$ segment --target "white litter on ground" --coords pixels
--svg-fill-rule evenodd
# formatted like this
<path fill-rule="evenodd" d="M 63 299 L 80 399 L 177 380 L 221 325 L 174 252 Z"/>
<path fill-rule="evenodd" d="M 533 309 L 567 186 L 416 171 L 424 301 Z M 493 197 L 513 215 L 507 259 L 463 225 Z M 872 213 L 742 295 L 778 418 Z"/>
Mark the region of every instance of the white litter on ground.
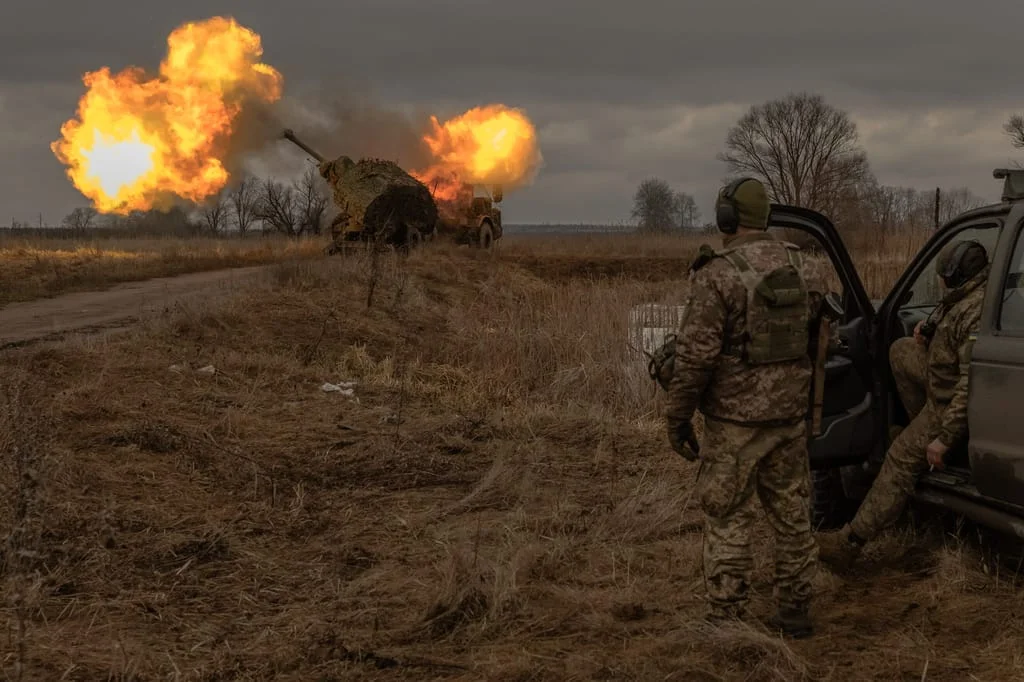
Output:
<path fill-rule="evenodd" d="M 354 388 L 357 382 L 351 381 L 349 382 L 341 382 L 337 384 L 326 382 L 322 384 L 321 391 L 328 393 L 336 392 L 346 397 L 354 397 L 355 395 Z"/>

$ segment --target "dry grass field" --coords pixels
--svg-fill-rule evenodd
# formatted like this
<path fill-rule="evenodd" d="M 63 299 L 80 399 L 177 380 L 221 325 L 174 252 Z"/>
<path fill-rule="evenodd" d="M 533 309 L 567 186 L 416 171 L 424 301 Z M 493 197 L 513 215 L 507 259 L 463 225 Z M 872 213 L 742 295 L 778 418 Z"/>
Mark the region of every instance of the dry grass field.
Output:
<path fill-rule="evenodd" d="M 0 229 L 0 305 L 72 292 L 98 290 L 120 283 L 193 272 L 264 264 L 320 256 L 326 243 L 325 238 L 297 240 L 274 236 L 270 237 L 231 238 L 189 237 L 104 238 L 93 233 L 80 238 L 58 239 L 23 235 Z"/>
<path fill-rule="evenodd" d="M 663 436 L 660 396 L 626 346 L 628 310 L 638 302 L 676 302 L 684 295 L 684 272 L 699 242 L 667 239 L 656 246 L 629 236 L 508 239 L 496 256 L 438 245 L 403 259 L 334 258 L 280 264 L 244 295 L 177 306 L 115 338 L 94 337 L 12 349 L 0 356 L 4 615 L 9 629 L 0 642 L 0 659 L 7 677 L 37 680 L 595 680 L 1006 680 L 1024 677 L 1024 604 L 1011 569 L 931 517 L 901 525 L 872 547 L 862 566 L 847 576 L 819 570 L 814 639 L 783 641 L 756 622 L 711 630 L 701 625 L 701 516 L 689 492 L 697 469 L 671 452 Z M 885 294 L 915 236 L 859 251 L 873 297 Z M 753 616 L 771 615 L 770 546 L 758 541 Z"/>

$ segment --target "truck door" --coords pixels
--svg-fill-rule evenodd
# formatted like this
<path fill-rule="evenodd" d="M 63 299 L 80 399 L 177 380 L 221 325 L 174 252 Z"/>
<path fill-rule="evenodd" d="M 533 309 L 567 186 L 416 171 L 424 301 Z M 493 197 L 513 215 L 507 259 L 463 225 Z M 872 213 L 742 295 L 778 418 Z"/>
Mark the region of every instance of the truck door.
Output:
<path fill-rule="evenodd" d="M 883 389 L 878 397 L 884 425 L 906 425 L 910 419 L 899 398 L 888 359 L 888 349 L 897 339 L 912 335 L 917 323 L 926 319 L 944 296 L 936 270 L 938 255 L 949 243 L 975 239 L 984 246 L 990 258 L 996 253 L 1006 214 L 1005 208 L 997 206 L 978 210 L 961 216 L 944 226 L 927 241 L 900 277 L 878 310 L 875 337 L 876 354 L 883 381 Z M 947 458 L 947 466 L 968 469 L 966 450 L 952 452 Z"/>
<path fill-rule="evenodd" d="M 874 309 L 847 250 L 835 228 L 825 216 L 810 210 L 786 206 L 773 205 L 768 229 L 798 230 L 811 236 L 833 267 L 842 291 L 844 314 L 840 329 L 840 336 L 846 348 L 840 353 L 828 359 L 821 435 L 810 443 L 810 465 L 815 469 L 828 469 L 865 461 L 879 445 L 882 431 L 876 410 L 875 394 L 879 385 L 879 377 L 872 356 L 871 331 Z"/>
<path fill-rule="evenodd" d="M 997 247 L 991 257 L 992 267 L 978 336 L 973 349 L 968 406 L 968 415 L 970 434 L 968 451 L 973 483 L 982 495 L 1017 505 L 1024 505 L 1024 372 L 1024 228 L 1024 203 L 1017 203 L 1008 216 Z"/>

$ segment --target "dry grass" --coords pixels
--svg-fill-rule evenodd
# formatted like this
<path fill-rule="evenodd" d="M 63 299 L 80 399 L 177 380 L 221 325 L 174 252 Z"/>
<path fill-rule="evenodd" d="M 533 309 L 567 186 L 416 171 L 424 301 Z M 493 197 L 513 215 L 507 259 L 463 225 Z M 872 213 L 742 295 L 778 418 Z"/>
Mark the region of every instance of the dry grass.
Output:
<path fill-rule="evenodd" d="M 0 232 L 0 305 L 72 292 L 103 289 L 119 283 L 193 272 L 264 264 L 320 256 L 325 245 L 323 238 L 298 240 L 273 237 L 218 239 L 206 237 L 182 238 L 139 238 L 101 239 L 92 237 L 79 240 L 11 237 Z"/>
<path fill-rule="evenodd" d="M 651 280 L 632 270 L 604 279 L 586 265 L 546 278 L 535 263 L 571 259 L 518 245 L 496 258 L 443 246 L 401 261 L 386 256 L 374 271 L 359 258 L 283 264 L 244 297 L 172 309 L 124 336 L 17 349 L 0 357 L 0 386 L 32 376 L 32 414 L 46 414 L 57 424 L 45 445 L 34 431 L 3 440 L 6 456 L 27 441 L 39 444 L 48 463 L 33 505 L 18 507 L 22 478 L 6 471 L 3 528 L 34 528 L 35 563 L 15 571 L 24 599 L 6 609 L 13 636 L 0 641 L 0 658 L 11 675 L 20 656 L 27 679 L 295 679 L 693 680 L 1014 679 L 1024 674 L 1024 604 L 1007 572 L 964 541 L 950 541 L 936 529 L 898 528 L 874 548 L 856 575 L 819 574 L 815 639 L 782 641 L 753 620 L 749 625 L 709 630 L 700 626 L 700 515 L 689 493 L 696 467 L 673 455 L 664 442 L 655 387 L 627 357 L 625 323 L 630 305 L 682 296 L 682 275 Z M 771 614 L 770 548 L 759 542 L 753 606 L 757 618 Z M 320 391 L 323 382 L 353 382 L 354 396 Z M 0 427 L 22 422 L 10 406 Z M 895 277 L 896 268 L 879 265 L 877 277 Z M 377 287 L 372 307 L 365 306 L 371 280 Z"/>
<path fill-rule="evenodd" d="M 512 235 L 503 239 L 502 256 L 548 280 L 608 278 L 625 278 L 630 280 L 663 281 L 683 278 L 687 268 L 696 256 L 701 244 L 707 243 L 717 248 L 721 244 L 720 235 L 681 235 L 602 234 L 536 236 L 532 235 Z M 857 264 L 859 274 L 871 298 L 882 298 L 931 233 L 926 231 L 909 231 L 886 233 L 862 230 L 852 230 L 845 233 L 843 239 Z"/>

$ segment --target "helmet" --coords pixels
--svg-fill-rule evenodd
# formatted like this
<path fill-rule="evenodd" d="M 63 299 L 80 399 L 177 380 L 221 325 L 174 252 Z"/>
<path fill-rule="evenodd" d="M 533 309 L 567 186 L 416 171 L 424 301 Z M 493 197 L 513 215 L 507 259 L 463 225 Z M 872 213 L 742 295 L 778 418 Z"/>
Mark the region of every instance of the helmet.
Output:
<path fill-rule="evenodd" d="M 716 202 L 716 221 L 719 229 L 726 234 L 734 234 L 740 226 L 758 229 L 767 229 L 770 206 L 764 184 L 752 177 L 740 177 L 721 189 Z"/>
<path fill-rule="evenodd" d="M 961 286 L 982 271 L 988 264 L 987 254 L 984 246 L 974 239 L 951 243 L 942 249 L 938 257 L 936 265 L 937 273 L 943 280 L 947 287 L 954 289 Z"/>

